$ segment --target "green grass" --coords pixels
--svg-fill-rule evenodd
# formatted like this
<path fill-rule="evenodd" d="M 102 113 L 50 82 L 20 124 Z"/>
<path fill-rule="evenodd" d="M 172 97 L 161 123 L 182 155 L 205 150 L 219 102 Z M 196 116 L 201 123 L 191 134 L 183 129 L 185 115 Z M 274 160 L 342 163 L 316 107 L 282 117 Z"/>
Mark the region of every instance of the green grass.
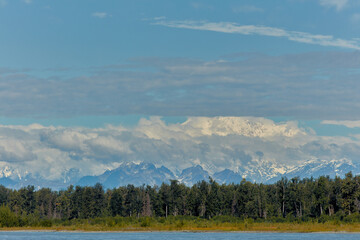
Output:
<path fill-rule="evenodd" d="M 265 220 L 243 219 L 225 216 L 212 218 L 211 220 L 197 217 L 185 216 L 163 218 L 159 217 L 142 217 L 138 218 L 132 217 L 109 217 L 89 219 L 76 219 L 63 221 L 59 220 L 41 220 L 36 223 L 34 222 L 28 225 L 12 227 L 5 226 L 0 230 L 40 230 L 63 231 L 253 231 L 276 232 L 360 232 L 360 222 L 342 222 L 335 220 L 321 221 L 321 219 L 312 219 L 308 221 L 279 222 L 275 219 Z"/>

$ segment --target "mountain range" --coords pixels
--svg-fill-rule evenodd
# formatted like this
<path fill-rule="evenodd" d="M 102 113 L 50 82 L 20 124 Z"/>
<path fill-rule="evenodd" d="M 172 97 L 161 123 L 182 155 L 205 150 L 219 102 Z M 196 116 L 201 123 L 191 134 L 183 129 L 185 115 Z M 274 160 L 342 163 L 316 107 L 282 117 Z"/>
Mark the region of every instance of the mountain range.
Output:
<path fill-rule="evenodd" d="M 86 176 L 79 178 L 79 169 L 70 169 L 62 174 L 62 179 L 49 181 L 45 179 L 27 174 L 23 177 L 17 170 L 6 167 L 0 170 L 0 184 L 10 188 L 16 189 L 30 185 L 34 185 L 37 188 L 48 187 L 54 189 L 64 189 L 70 185 L 92 186 L 99 182 L 106 188 L 114 188 L 131 184 L 137 186 L 144 185 L 161 185 L 163 182 L 168 183 L 172 180 L 177 180 L 181 183 L 190 186 L 202 180 L 209 180 L 210 177 L 221 184 L 237 183 L 241 182 L 244 178 L 249 181 L 255 182 L 272 183 L 277 181 L 283 177 L 290 179 L 295 177 L 306 178 L 325 176 L 333 177 L 338 176 L 342 177 L 347 173 L 351 171 L 355 174 L 360 174 L 360 165 L 346 159 L 328 161 L 316 159 L 307 161 L 300 165 L 292 168 L 280 167 L 275 164 L 267 162 L 260 162 L 255 165 L 239 168 L 237 172 L 227 169 L 215 173 L 211 173 L 199 165 L 197 165 L 184 169 L 180 173 L 176 174 L 164 166 L 157 167 L 151 163 L 127 163 L 121 164 L 118 168 L 106 171 L 102 174 L 97 176 Z"/>

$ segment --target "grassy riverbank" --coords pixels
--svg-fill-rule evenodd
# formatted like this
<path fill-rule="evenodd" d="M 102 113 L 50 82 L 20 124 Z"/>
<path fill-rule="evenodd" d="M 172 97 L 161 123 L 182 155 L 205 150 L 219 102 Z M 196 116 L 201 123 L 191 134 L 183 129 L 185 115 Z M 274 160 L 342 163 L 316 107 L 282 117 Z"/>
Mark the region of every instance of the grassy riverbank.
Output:
<path fill-rule="evenodd" d="M 318 219 L 314 219 L 307 221 L 300 222 L 296 221 L 292 222 L 277 222 L 273 220 L 257 222 L 252 219 L 243 219 L 228 217 L 223 217 L 215 218 L 210 220 L 196 217 L 184 217 L 152 218 L 146 217 L 140 218 L 109 217 L 105 218 L 99 218 L 87 220 L 81 219 L 68 221 L 52 220 L 46 220 L 20 227 L 6 227 L 0 228 L 3 231 L 221 231 L 238 231 L 271 232 L 360 232 L 360 222 L 340 222 L 336 220 L 331 220 L 322 222 Z"/>

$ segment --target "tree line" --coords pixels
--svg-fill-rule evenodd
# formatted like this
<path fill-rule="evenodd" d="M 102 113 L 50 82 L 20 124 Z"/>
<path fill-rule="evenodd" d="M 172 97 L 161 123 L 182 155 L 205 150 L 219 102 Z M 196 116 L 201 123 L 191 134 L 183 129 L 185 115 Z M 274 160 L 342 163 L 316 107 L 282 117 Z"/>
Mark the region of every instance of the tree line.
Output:
<path fill-rule="evenodd" d="M 315 179 L 311 178 L 302 179 L 298 178 L 287 179 L 283 178 L 273 184 L 254 183 L 244 180 L 237 184 L 219 184 L 210 178 L 209 181 L 202 181 L 190 187 L 173 180 L 160 186 L 138 186 L 129 185 L 111 189 L 104 189 L 101 184 L 83 187 L 79 186 L 69 186 L 66 190 L 56 191 L 46 188 L 35 190 L 34 185 L 15 190 L 0 186 L 0 225 L 2 219 L 20 216 L 30 216 L 37 219 L 52 220 L 92 219 L 99 217 L 153 217 L 184 216 L 196 216 L 208 219 L 218 216 L 230 216 L 242 218 L 263 219 L 282 218 L 300 219 L 318 218 L 324 216 L 345 216 L 360 212 L 360 176 L 355 176 L 350 172 L 343 178 L 338 177 L 332 178 L 323 176 Z"/>

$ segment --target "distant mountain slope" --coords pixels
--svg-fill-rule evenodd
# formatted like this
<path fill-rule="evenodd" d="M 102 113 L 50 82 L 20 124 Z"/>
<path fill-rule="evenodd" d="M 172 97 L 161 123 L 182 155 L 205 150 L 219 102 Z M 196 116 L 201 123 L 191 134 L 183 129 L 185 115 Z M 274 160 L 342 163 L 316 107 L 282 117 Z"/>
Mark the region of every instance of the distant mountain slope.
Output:
<path fill-rule="evenodd" d="M 76 169 L 70 169 L 62 174 L 63 178 L 58 180 L 48 180 L 33 176 L 30 174 L 23 176 L 16 170 L 8 168 L 0 169 L 0 184 L 6 187 L 18 189 L 29 185 L 33 185 L 37 188 L 48 187 L 56 190 L 67 188 L 69 185 L 92 186 L 99 182 L 106 188 L 114 188 L 131 184 L 137 186 L 144 185 L 156 185 L 160 186 L 163 182 L 168 183 L 173 179 L 190 186 L 202 180 L 208 181 L 210 176 L 220 184 L 240 183 L 244 178 L 249 181 L 256 182 L 273 183 L 279 180 L 283 177 L 290 179 L 294 177 L 306 178 L 324 176 L 328 175 L 332 177 L 338 176 L 342 177 L 351 170 L 355 175 L 360 173 L 360 164 L 358 164 L 346 159 L 328 161 L 324 160 L 315 160 L 307 161 L 300 165 L 292 168 L 287 167 L 268 162 L 258 161 L 251 161 L 245 166 L 239 167 L 237 172 L 227 169 L 211 174 L 202 167 L 198 165 L 184 169 L 178 176 L 164 166 L 158 167 L 150 163 L 139 163 L 141 164 L 129 163 L 123 164 L 114 170 L 109 170 L 98 176 L 85 176 L 78 180 L 79 171 Z"/>
<path fill-rule="evenodd" d="M 329 176 L 333 178 L 337 176 L 343 177 L 347 173 L 351 171 L 354 175 L 360 174 L 360 165 L 356 164 L 349 160 L 345 159 L 339 160 L 333 160 L 329 161 L 323 160 L 312 160 L 308 161 L 303 164 L 288 171 L 284 174 L 271 179 L 266 182 L 271 183 L 277 181 L 282 177 L 286 177 L 289 179 L 296 177 L 305 178 L 309 178 L 313 177 L 316 178 L 320 176 Z"/>
<path fill-rule="evenodd" d="M 198 165 L 196 166 L 184 169 L 178 179 L 181 183 L 183 183 L 188 186 L 193 185 L 198 182 L 203 180 L 207 181 L 208 180 L 210 176 L 208 172 L 204 170 L 201 166 Z"/>
<path fill-rule="evenodd" d="M 160 185 L 164 182 L 169 182 L 170 179 L 176 179 L 173 173 L 168 169 L 164 167 L 156 168 L 154 164 L 148 163 L 139 163 L 141 164 L 127 163 L 129 164 L 124 164 L 117 168 L 111 171 L 107 171 L 103 174 L 99 176 L 86 176 L 80 179 L 77 184 L 81 186 L 88 186 L 93 185 L 98 182 L 102 184 L 107 188 L 112 188 L 125 185 L 132 184 L 138 186 L 145 184 L 152 185 Z"/>
<path fill-rule="evenodd" d="M 228 169 L 225 169 L 225 170 L 218 172 L 213 175 L 214 180 L 219 183 L 223 184 L 224 183 L 229 183 L 227 184 L 234 183 L 238 183 L 242 181 L 243 177 L 238 173 L 236 173 Z"/>
<path fill-rule="evenodd" d="M 7 187 L 14 188 L 17 183 L 17 182 L 11 179 L 6 177 L 2 177 L 1 179 L 0 177 L 0 185 L 2 185 Z"/>

